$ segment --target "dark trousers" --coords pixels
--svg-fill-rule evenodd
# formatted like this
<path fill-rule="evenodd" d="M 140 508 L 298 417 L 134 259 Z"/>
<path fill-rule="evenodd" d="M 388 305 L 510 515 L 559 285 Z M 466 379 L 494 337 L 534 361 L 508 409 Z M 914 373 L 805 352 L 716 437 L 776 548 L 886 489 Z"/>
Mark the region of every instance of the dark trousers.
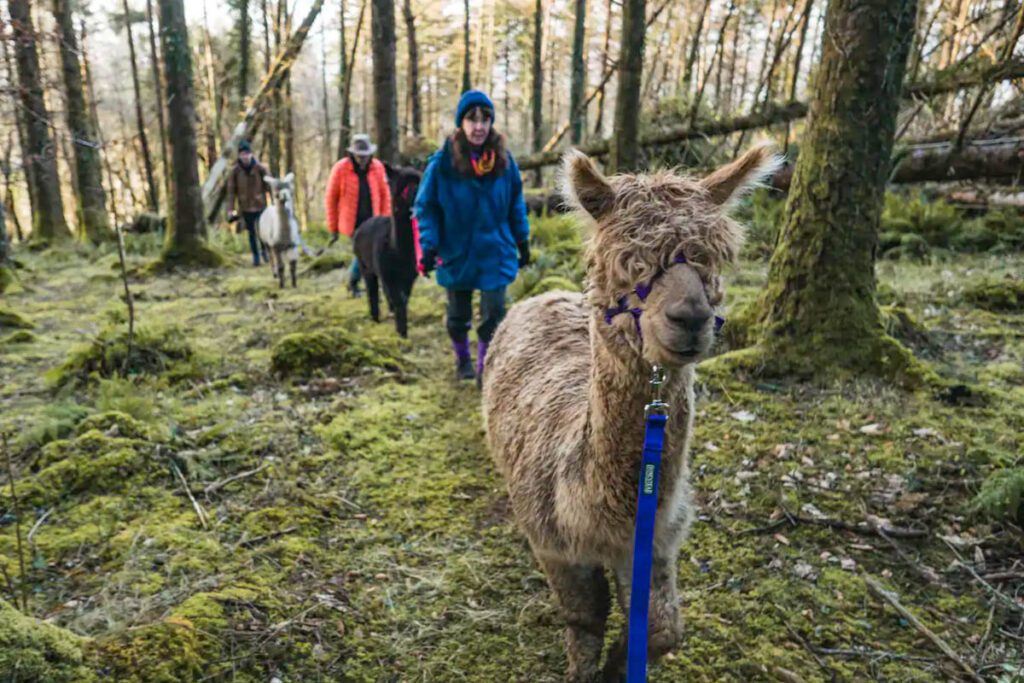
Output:
<path fill-rule="evenodd" d="M 447 320 L 447 329 L 452 340 L 458 342 L 465 340 L 471 327 L 473 316 L 472 304 L 473 290 L 456 290 L 448 289 L 447 293 L 448 297 Z M 505 286 L 495 290 L 480 292 L 480 313 L 481 321 L 477 331 L 479 341 L 489 343 L 506 312 L 505 300 L 506 292 Z"/>
<path fill-rule="evenodd" d="M 254 265 L 260 265 L 260 258 L 261 246 L 259 243 L 257 227 L 262 211 L 255 212 L 243 212 L 242 216 L 248 235 Z M 265 251 L 263 257 L 264 262 L 269 262 Z"/>

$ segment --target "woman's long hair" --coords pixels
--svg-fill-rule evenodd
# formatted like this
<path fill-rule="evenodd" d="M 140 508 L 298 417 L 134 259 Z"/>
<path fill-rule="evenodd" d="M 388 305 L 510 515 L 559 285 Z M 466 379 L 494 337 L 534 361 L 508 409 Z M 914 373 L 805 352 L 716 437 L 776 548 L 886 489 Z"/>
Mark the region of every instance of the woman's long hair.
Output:
<path fill-rule="evenodd" d="M 475 177 L 475 172 L 472 165 L 471 156 L 472 147 L 463 130 L 460 126 L 452 132 L 450 139 L 451 152 L 454 166 L 460 174 L 470 177 Z M 495 166 L 487 175 L 501 176 L 508 166 L 507 151 L 507 142 L 505 136 L 496 130 L 492 124 L 489 135 L 482 147 L 483 151 L 493 150 L 495 154 Z"/>

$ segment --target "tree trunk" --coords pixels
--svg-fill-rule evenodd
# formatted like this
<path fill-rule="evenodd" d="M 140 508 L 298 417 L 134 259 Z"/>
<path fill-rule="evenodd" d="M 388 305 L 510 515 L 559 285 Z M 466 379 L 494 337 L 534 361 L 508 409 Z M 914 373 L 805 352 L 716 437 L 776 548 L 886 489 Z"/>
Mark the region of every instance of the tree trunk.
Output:
<path fill-rule="evenodd" d="M 619 62 L 619 78 L 615 112 L 614 133 L 609 158 L 609 173 L 632 172 L 640 167 L 641 153 L 639 142 L 639 128 L 640 92 L 643 68 L 646 20 L 646 0 L 623 0 L 623 23 L 621 56 Z"/>
<path fill-rule="evenodd" d="M 814 0 L 806 0 L 805 10 L 794 60 L 792 77 L 789 92 L 789 100 L 793 102 L 796 98 L 803 52 L 810 23 L 811 12 L 812 12 Z M 784 140 L 784 153 L 788 152 L 790 137 L 790 125 L 787 121 Z"/>
<path fill-rule="evenodd" d="M 341 111 L 341 118 L 338 143 L 337 157 L 341 158 L 345 155 L 345 151 L 349 144 L 349 132 L 351 128 L 350 113 L 347 99 L 348 85 L 350 78 L 348 70 L 348 56 L 346 48 L 346 19 L 345 14 L 346 4 L 345 0 L 341 0 L 340 5 L 340 57 L 338 86 L 339 90 L 339 100 Z"/>
<path fill-rule="evenodd" d="M 699 114 L 699 109 L 709 78 L 714 67 L 716 58 L 722 58 L 722 52 L 725 39 L 729 24 L 735 12 L 736 6 L 734 2 L 730 2 L 726 15 L 723 20 L 710 61 L 702 77 L 696 94 L 691 105 L 689 116 L 691 125 L 695 124 Z"/>
<path fill-rule="evenodd" d="M 584 129 L 586 109 L 580 106 L 584 96 L 586 67 L 585 46 L 586 0 L 575 0 L 575 21 L 572 52 L 572 73 L 570 103 L 571 140 L 574 145 L 582 141 Z"/>
<path fill-rule="evenodd" d="M 362 0 L 356 26 L 350 58 L 346 62 L 344 34 L 342 37 L 342 51 L 343 72 L 341 86 L 342 114 L 342 129 L 339 137 L 338 158 L 346 156 L 350 140 L 352 128 L 351 115 L 351 90 L 353 79 L 353 72 L 356 58 L 358 51 L 361 32 L 364 21 L 365 12 L 368 0 Z M 344 22 L 342 22 L 342 30 L 344 33 Z"/>
<path fill-rule="evenodd" d="M 281 140 L 283 123 L 282 114 L 283 106 L 281 89 L 283 85 L 272 92 L 269 123 L 265 128 L 266 151 L 270 174 L 275 177 L 280 177 L 284 175 L 281 171 L 282 151 Z M 280 51 L 282 40 L 282 8 L 286 0 L 276 0 L 272 24 L 273 45 L 275 54 Z"/>
<path fill-rule="evenodd" d="M 613 0 L 608 0 L 607 4 L 606 21 L 602 53 L 602 72 L 608 73 L 610 66 L 610 60 L 609 56 L 611 35 L 612 31 L 613 9 Z M 600 138 L 603 134 L 605 103 L 605 93 L 606 83 L 603 81 L 598 90 L 598 98 L 597 111 L 594 129 L 594 136 Z"/>
<path fill-rule="evenodd" d="M 470 11 L 469 0 L 464 0 L 464 54 L 461 92 L 466 92 L 472 88 L 472 83 L 470 71 L 471 57 L 470 28 Z"/>
<path fill-rule="evenodd" d="M 290 172 L 295 172 L 298 179 L 300 174 L 295 162 L 295 147 L 294 114 L 292 92 L 292 71 L 289 70 L 285 79 L 284 96 L 284 103 L 282 112 L 283 124 L 283 143 L 284 159 L 283 174 L 285 175 Z M 292 25 L 292 16 L 285 4 L 284 36 L 290 36 Z M 295 184 L 295 205 L 298 207 L 303 198 L 298 190 L 302 186 L 297 179 Z"/>
<path fill-rule="evenodd" d="M 136 122 L 139 142 L 142 154 L 145 174 L 147 180 L 149 209 L 154 212 L 159 212 L 159 192 L 155 178 L 145 125 L 141 97 L 141 92 L 133 34 L 131 25 L 132 21 L 132 15 L 127 0 L 121 0 L 124 14 L 124 28 L 126 32 L 129 49 L 130 63 L 135 101 Z"/>
<path fill-rule="evenodd" d="M 372 0 L 372 39 L 374 95 L 374 114 L 377 130 L 378 155 L 384 162 L 397 165 L 399 158 L 398 117 L 396 77 L 395 68 L 396 52 L 395 11 L 394 0 Z"/>
<path fill-rule="evenodd" d="M 834 376 L 838 373 L 872 373 L 912 382 L 916 377 L 913 359 L 903 347 L 884 335 L 875 298 L 876 285 L 874 260 L 885 186 L 889 171 L 903 78 L 913 31 L 916 0 L 832 0 L 828 7 L 821 59 L 806 133 L 786 209 L 786 217 L 770 267 L 768 284 L 761 298 L 760 348 L 764 362 L 799 375 Z"/>
<path fill-rule="evenodd" d="M 160 61 L 158 54 L 157 41 L 153 11 L 153 0 L 147 0 L 146 7 L 152 75 L 157 104 L 157 118 L 159 131 L 165 195 L 169 200 L 171 193 L 170 152 L 167 139 L 164 94 L 164 80 L 162 76 Z"/>
<path fill-rule="evenodd" d="M 239 48 L 239 72 L 238 95 L 240 107 L 244 107 L 248 91 L 248 78 L 251 59 L 250 50 L 250 31 L 249 0 L 239 0 L 238 8 L 239 18 L 238 22 L 240 43 Z"/>
<path fill-rule="evenodd" d="M 544 77 L 542 59 L 543 37 L 543 19 L 544 11 L 543 0 L 536 0 L 535 4 L 534 25 L 534 36 L 532 56 L 532 151 L 539 151 L 543 142 L 543 81 Z"/>
<path fill-rule="evenodd" d="M 109 216 L 106 212 L 99 144 L 87 108 L 83 86 L 78 44 L 69 0 L 53 0 L 53 10 L 58 32 L 65 90 L 67 124 L 73 138 L 74 164 L 77 187 L 78 215 L 84 235 L 95 244 L 108 239 L 112 236 Z"/>
<path fill-rule="evenodd" d="M 50 136 L 50 119 L 45 103 L 35 33 L 31 19 L 29 0 L 10 0 L 9 9 L 16 48 L 16 58 L 21 106 L 26 113 L 25 120 L 27 155 L 23 162 L 32 178 L 36 201 L 33 207 L 33 241 L 47 242 L 69 238 L 70 234 L 65 218 L 56 158 L 56 149 Z"/>
<path fill-rule="evenodd" d="M 411 107 L 412 135 L 418 138 L 423 134 L 422 109 L 419 79 L 419 53 L 416 36 L 415 18 L 412 12 L 410 0 L 404 0 L 403 11 L 406 27 L 408 46 L 408 90 Z"/>
<path fill-rule="evenodd" d="M 683 95 L 687 95 L 691 87 L 693 73 L 698 57 L 703 28 L 711 4 L 711 0 L 705 0 L 693 35 L 680 89 Z"/>
<path fill-rule="evenodd" d="M 196 114 L 194 105 L 192 56 L 189 43 L 183 0 L 159 0 L 162 51 L 167 84 L 167 94 L 169 131 L 172 147 L 173 199 L 167 222 L 168 226 L 163 258 L 168 265 L 220 265 L 220 259 L 206 244 L 207 229 L 203 214 L 203 204 L 199 180 L 197 144 L 195 126 Z"/>
<path fill-rule="evenodd" d="M 12 109 L 12 114 L 14 121 L 21 155 L 23 172 L 30 202 L 30 215 L 35 215 L 37 211 L 37 199 L 35 191 L 33 174 L 30 163 L 31 156 L 29 151 L 24 112 L 15 99 Z M 7 82 L 14 87 L 16 80 L 16 69 L 14 64 L 13 49 L 9 45 L 15 41 L 0 40 L 0 50 L 2 50 L 6 69 Z M 19 236 L 19 242 L 24 240 Z"/>

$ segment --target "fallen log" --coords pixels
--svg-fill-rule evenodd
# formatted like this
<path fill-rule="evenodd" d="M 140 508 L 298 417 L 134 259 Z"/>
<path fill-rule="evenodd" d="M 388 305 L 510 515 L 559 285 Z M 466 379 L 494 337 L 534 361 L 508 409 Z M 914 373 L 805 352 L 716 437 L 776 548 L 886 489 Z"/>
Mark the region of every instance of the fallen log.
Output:
<path fill-rule="evenodd" d="M 677 126 L 642 137 L 640 143 L 643 148 L 677 143 L 692 139 L 723 135 L 762 128 L 801 119 L 808 113 L 807 103 L 795 102 L 770 104 L 757 113 L 711 122 Z M 1004 64 L 988 65 L 982 68 L 970 69 L 954 66 L 926 80 L 908 84 L 904 89 L 903 95 L 905 99 L 919 99 L 952 92 L 965 88 L 998 81 L 1024 77 L 1024 61 L 1013 60 Z M 532 170 L 557 163 L 561 155 L 559 150 L 549 150 L 528 155 L 516 160 L 521 170 Z M 577 146 L 577 148 L 590 156 L 601 157 L 608 155 L 609 141 L 604 140 Z"/>
<path fill-rule="evenodd" d="M 966 142 L 958 154 L 953 154 L 953 141 L 908 146 L 896 151 L 896 164 L 888 182 L 895 184 L 973 180 L 1014 180 L 1024 175 L 1024 137 L 972 140 Z M 526 199 L 531 212 L 540 215 L 544 212 L 557 213 L 564 211 L 561 198 L 557 192 L 550 191 L 542 195 L 532 195 Z M 792 179 L 794 160 L 789 158 L 767 184 L 771 187 L 784 192 L 788 191 Z M 1014 206 L 1022 201 L 1019 194 L 1004 194 L 989 203 Z M 694 169 L 695 173 L 700 174 L 702 169 Z"/>
<path fill-rule="evenodd" d="M 266 106 L 273 94 L 283 83 L 325 1 L 315 0 L 303 21 L 285 44 L 274 60 L 255 94 L 251 99 L 241 121 L 235 127 L 230 137 L 222 147 L 222 153 L 211 169 L 208 177 L 202 188 L 202 198 L 206 220 L 211 223 L 215 221 L 225 195 L 228 171 L 236 156 L 239 143 L 257 132 Z"/>

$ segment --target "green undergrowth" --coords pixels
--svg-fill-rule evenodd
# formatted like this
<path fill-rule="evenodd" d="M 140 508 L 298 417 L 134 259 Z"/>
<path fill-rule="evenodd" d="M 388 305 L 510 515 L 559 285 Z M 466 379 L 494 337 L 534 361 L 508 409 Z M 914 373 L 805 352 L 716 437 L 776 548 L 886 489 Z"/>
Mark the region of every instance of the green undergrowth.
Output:
<path fill-rule="evenodd" d="M 24 316 L 14 311 L 0 308 L 0 329 L 8 328 L 21 329 L 31 329 L 36 326 Z"/>
<path fill-rule="evenodd" d="M 86 640 L 66 630 L 25 615 L 0 598 L 0 672 L 5 682 L 14 683 L 88 683 L 98 680 L 95 672 L 85 665 L 83 651 Z"/>
<path fill-rule="evenodd" d="M 410 341 L 398 340 L 390 320 L 373 325 L 364 300 L 347 297 L 344 271 L 308 272 L 297 288 L 278 291 L 267 270 L 245 266 L 244 244 L 236 239 L 237 268 L 133 280 L 140 336 L 146 347 L 170 340 L 191 352 L 122 376 L 116 354 L 93 353 L 91 366 L 55 390 L 40 377 L 74 357 L 83 337 L 124 343 L 119 284 L 93 277 L 110 265 L 45 254 L 26 255 L 25 288 L 4 303 L 35 321 L 37 340 L 0 349 L 1 432 L 8 434 L 19 506 L 0 481 L 0 567 L 30 600 L 25 616 L 13 612 L 7 583 L 0 580 L 0 621 L 0 672 L 9 653 L 55 670 L 51 680 L 184 681 L 513 681 L 553 683 L 565 675 L 563 624 L 548 587 L 512 517 L 504 486 L 486 451 L 474 384 L 456 384 L 443 322 L 444 293 L 431 283 L 417 282 L 410 308 Z M 886 328 L 932 367 L 946 386 L 910 392 L 861 378 L 817 386 L 716 371 L 713 360 L 699 368 L 691 470 L 698 507 L 692 535 L 682 548 L 678 574 L 685 629 L 684 644 L 651 669 L 650 681 L 775 680 L 868 680 L 933 681 L 959 676 L 940 651 L 865 588 L 862 571 L 878 579 L 985 677 L 1021 666 L 1018 612 L 983 589 L 956 561 L 984 574 L 1011 570 L 1024 549 L 1020 531 L 1020 454 L 1024 445 L 1024 321 L 1016 314 L 979 308 L 965 294 L 982 273 L 996 281 L 1021 268 L 1019 258 L 974 256 L 943 265 L 887 260 L 878 269 Z M 565 288 L 581 284 L 572 223 L 537 224 L 537 256 L 552 259 L 532 288 L 558 277 Z M 747 260 L 730 273 L 724 351 L 743 348 L 745 311 L 764 285 L 764 263 Z M 825 526 L 821 519 L 922 530 L 924 537 L 893 539 Z M 135 268 L 153 255 L 141 247 L 128 256 Z M 621 631 L 625 619 L 614 609 L 609 637 Z M 1020 581 L 1004 581 L 999 589 L 1014 596 Z M 941 583 L 933 585 L 920 574 L 929 569 Z"/>
<path fill-rule="evenodd" d="M 178 377 L 192 375 L 194 371 L 189 362 L 194 358 L 194 351 L 181 327 L 155 327 L 145 326 L 135 330 L 129 347 L 129 335 L 125 326 L 106 328 L 90 343 L 71 350 L 66 361 L 48 374 L 48 380 L 54 387 L 61 388 L 70 385 L 80 385 L 102 378 L 110 378 L 122 373 L 128 375 L 157 375 L 167 373 Z"/>
<path fill-rule="evenodd" d="M 999 280 L 985 279 L 972 283 L 965 288 L 963 295 L 966 301 L 988 311 L 999 313 L 1024 313 L 1024 280 L 1006 278 Z"/>

